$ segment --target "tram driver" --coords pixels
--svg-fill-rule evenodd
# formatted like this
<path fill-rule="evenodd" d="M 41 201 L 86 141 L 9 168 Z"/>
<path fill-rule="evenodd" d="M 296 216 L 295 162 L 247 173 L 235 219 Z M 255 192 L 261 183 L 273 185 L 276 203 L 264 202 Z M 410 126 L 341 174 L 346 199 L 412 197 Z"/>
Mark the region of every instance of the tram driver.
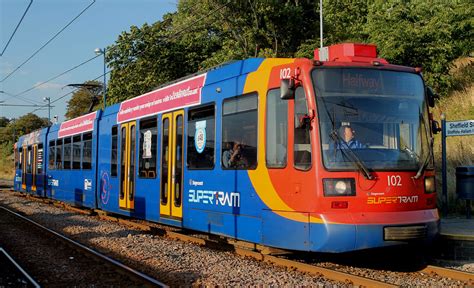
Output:
<path fill-rule="evenodd" d="M 348 146 L 351 149 L 355 149 L 366 148 L 366 145 L 362 144 L 360 141 L 355 138 L 355 132 L 350 125 L 346 124 L 342 125 L 339 131 L 340 135 L 342 139 L 338 142 L 336 144 L 336 148 L 339 149 L 347 149 Z"/>

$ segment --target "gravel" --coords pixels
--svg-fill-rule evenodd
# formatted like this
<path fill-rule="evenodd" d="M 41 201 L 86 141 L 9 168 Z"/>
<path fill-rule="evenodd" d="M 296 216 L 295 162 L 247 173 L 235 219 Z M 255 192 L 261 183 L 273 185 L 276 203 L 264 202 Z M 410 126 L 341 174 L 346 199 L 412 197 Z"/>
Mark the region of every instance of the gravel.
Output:
<path fill-rule="evenodd" d="M 294 286 L 339 287 L 345 284 L 324 279 L 308 274 L 290 270 L 254 260 L 240 257 L 230 252 L 218 251 L 188 243 L 142 232 L 115 222 L 101 220 L 96 217 L 82 215 L 36 201 L 32 201 L 9 192 L 0 192 L 0 204 L 21 212 L 36 221 L 54 230 L 62 233 L 82 243 L 93 247 L 100 252 L 119 260 L 171 286 L 253 286 L 257 285 L 274 286 Z"/>
<path fill-rule="evenodd" d="M 89 245 L 103 253 L 119 260 L 171 286 L 289 286 L 336 287 L 349 286 L 344 283 L 332 281 L 315 276 L 238 256 L 231 252 L 215 250 L 189 243 L 143 232 L 115 222 L 101 220 L 94 216 L 85 216 L 50 205 L 20 197 L 16 193 L 6 192 L 0 192 L 0 204 L 5 205 L 27 214 L 33 219 L 84 244 Z M 329 268 L 395 284 L 404 287 L 463 287 L 464 283 L 454 280 L 440 277 L 436 275 L 424 275 L 419 272 L 397 272 L 381 269 L 367 268 L 363 266 L 353 267 L 349 265 L 340 265 L 328 262 L 319 262 L 318 265 Z M 451 264 L 444 267 L 470 272 L 474 272 L 474 264 Z"/>

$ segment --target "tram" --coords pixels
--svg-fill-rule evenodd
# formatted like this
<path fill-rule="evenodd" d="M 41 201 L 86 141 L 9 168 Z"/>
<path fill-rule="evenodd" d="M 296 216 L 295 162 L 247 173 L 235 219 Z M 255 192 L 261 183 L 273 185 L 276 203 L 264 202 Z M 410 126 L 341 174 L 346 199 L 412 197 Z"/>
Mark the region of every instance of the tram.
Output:
<path fill-rule="evenodd" d="M 432 146 L 436 126 L 429 113 L 435 96 L 423 80 L 420 69 L 394 65 L 377 56 L 375 45 L 344 43 L 315 50 L 314 59 L 255 58 L 237 61 L 163 85 L 148 93 L 22 137 L 16 144 L 16 166 L 15 189 L 66 202 L 74 205 L 104 210 L 108 212 L 284 249 L 325 252 L 342 252 L 431 240 L 438 234 L 439 217 L 436 205 L 436 193 Z"/>

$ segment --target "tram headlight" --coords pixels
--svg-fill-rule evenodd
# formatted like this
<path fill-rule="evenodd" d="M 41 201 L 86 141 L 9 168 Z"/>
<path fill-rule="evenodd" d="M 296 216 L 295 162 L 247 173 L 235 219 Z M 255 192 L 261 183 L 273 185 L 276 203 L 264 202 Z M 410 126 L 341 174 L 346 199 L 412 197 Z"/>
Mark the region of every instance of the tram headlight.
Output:
<path fill-rule="evenodd" d="M 435 193 L 436 191 L 436 184 L 435 177 L 433 176 L 427 176 L 429 177 L 425 177 L 424 186 L 425 184 L 425 193 L 429 194 L 431 193 Z"/>
<path fill-rule="evenodd" d="M 332 178 L 330 179 L 323 179 L 324 195 L 325 196 L 354 196 L 356 195 L 355 186 L 355 180 L 352 178 Z"/>

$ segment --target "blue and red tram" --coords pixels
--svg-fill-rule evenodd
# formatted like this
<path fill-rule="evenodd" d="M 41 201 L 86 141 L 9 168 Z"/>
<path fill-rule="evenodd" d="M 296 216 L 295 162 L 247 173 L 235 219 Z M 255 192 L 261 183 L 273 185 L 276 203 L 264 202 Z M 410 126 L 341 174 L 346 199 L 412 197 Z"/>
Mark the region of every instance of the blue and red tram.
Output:
<path fill-rule="evenodd" d="M 346 43 L 315 50 L 315 59 L 249 59 L 235 62 L 170 83 L 150 92 L 90 114 L 41 130 L 42 158 L 48 159 L 41 171 L 47 181 L 40 195 L 82 206 L 101 209 L 112 213 L 220 235 L 269 246 L 302 251 L 341 252 L 401 244 L 413 241 L 429 241 L 437 235 L 439 220 L 437 209 L 433 161 L 431 122 L 428 103 L 433 101 L 418 69 L 393 65 L 376 56 L 376 46 Z M 15 189 L 29 192 L 29 175 L 24 168 L 28 134 L 15 145 L 20 157 L 16 169 Z"/>

